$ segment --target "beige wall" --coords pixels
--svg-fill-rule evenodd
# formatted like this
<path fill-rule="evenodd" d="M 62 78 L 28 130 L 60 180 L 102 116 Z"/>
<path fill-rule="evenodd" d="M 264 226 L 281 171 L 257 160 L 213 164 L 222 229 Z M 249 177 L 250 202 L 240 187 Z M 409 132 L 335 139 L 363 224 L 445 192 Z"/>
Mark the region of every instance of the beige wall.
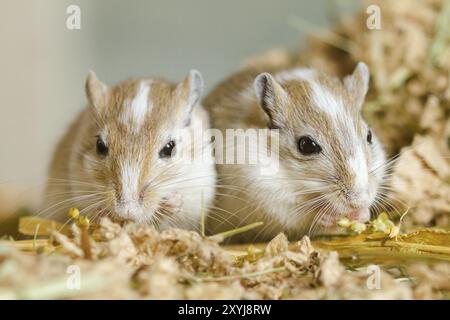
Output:
<path fill-rule="evenodd" d="M 93 51 L 88 46 L 91 37 L 87 34 L 72 34 L 65 28 L 66 10 L 67 4 L 62 1 L 54 1 L 2 0 L 0 12 L 0 126 L 0 192 L 6 189 L 7 199 L 25 204 L 30 199 L 34 199 L 43 190 L 47 164 L 54 145 L 57 139 L 81 105 L 83 100 L 82 83 L 82 76 L 78 75 L 80 69 L 93 64 Z M 15 190 L 21 191 L 15 199 L 11 196 Z M 87 2 L 84 7 L 90 10 Z M 8 207 L 3 201 L 2 207 Z M 86 50 L 80 50 L 83 46 Z"/>
<path fill-rule="evenodd" d="M 205 0 L 158 0 L 150 1 L 138 0 L 130 1 L 110 0 L 82 1 L 50 0 L 31 1 L 27 0 L 1 0 L 0 21 L 0 105 L 0 189 L 19 185 L 26 188 L 22 200 L 43 189 L 47 165 L 55 143 L 76 113 L 82 108 L 84 101 L 83 84 L 88 70 L 93 69 L 106 82 L 112 83 L 128 77 L 156 75 L 175 80 L 179 79 L 191 68 L 196 68 L 203 72 L 208 88 L 238 67 L 243 58 L 277 46 L 297 47 L 301 44 L 302 34 L 288 24 L 290 16 L 298 16 L 326 26 L 326 0 L 318 1 L 229 0 L 225 1 Z M 78 4 L 81 8 L 82 30 L 70 31 L 65 27 L 66 9 L 69 4 Z"/>

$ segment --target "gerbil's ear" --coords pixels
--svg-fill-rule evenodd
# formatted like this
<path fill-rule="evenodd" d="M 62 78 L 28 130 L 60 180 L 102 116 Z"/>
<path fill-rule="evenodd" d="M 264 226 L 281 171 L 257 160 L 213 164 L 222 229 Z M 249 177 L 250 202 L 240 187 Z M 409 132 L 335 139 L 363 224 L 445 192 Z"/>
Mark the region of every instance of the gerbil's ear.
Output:
<path fill-rule="evenodd" d="M 254 85 L 255 92 L 259 103 L 262 108 L 268 116 L 270 120 L 270 126 L 274 128 L 280 127 L 284 123 L 285 115 L 284 117 L 283 107 L 288 97 L 286 92 L 269 73 L 261 73 L 255 78 Z"/>
<path fill-rule="evenodd" d="M 352 74 L 344 78 L 344 84 L 350 93 L 355 96 L 357 107 L 361 108 L 368 90 L 369 82 L 370 75 L 368 67 L 364 62 L 359 62 L 356 67 Z"/>
<path fill-rule="evenodd" d="M 86 80 L 85 87 L 87 97 L 91 105 L 98 109 L 102 108 L 106 103 L 106 99 L 108 88 L 104 83 L 99 80 L 94 72 L 90 71 Z"/>
<path fill-rule="evenodd" d="M 178 85 L 176 90 L 182 99 L 186 102 L 189 109 L 189 112 L 192 111 L 193 107 L 197 104 L 201 97 L 203 89 L 203 80 L 202 76 L 200 72 L 196 70 L 191 70 L 183 81 Z"/>

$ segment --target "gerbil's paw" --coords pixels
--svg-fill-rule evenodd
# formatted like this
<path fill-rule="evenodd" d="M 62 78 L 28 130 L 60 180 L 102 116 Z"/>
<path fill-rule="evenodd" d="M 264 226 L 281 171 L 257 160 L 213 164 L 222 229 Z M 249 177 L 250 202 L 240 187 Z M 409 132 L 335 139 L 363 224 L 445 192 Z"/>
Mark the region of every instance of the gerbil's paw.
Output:
<path fill-rule="evenodd" d="M 347 216 L 348 219 L 352 221 L 356 221 L 364 223 L 370 220 L 370 211 L 367 207 L 366 209 L 357 210 L 350 212 Z"/>
<path fill-rule="evenodd" d="M 177 213 L 180 211 L 183 203 L 183 199 L 181 194 L 177 192 L 171 192 L 164 197 L 163 196 L 162 203 L 162 207 L 169 213 L 173 213 L 171 214 Z"/>

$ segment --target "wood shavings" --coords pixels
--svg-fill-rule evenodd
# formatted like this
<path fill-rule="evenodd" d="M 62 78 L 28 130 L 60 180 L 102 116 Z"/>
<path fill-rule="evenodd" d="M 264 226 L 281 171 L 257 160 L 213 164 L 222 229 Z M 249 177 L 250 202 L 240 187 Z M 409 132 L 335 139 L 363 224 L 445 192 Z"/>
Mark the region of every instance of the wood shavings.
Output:
<path fill-rule="evenodd" d="M 450 165 L 440 150 L 436 141 L 429 136 L 425 137 L 417 136 L 414 140 L 411 148 L 404 151 L 400 157 L 395 167 L 392 182 L 395 192 L 396 197 L 407 203 L 412 208 L 411 214 L 408 218 L 410 224 L 425 225 L 449 226 L 450 206 L 450 192 L 449 175 Z"/>
<path fill-rule="evenodd" d="M 332 287 L 336 285 L 341 277 L 345 270 L 341 264 L 339 260 L 337 252 L 332 251 L 328 256 L 323 262 L 320 272 L 319 281 L 326 287 Z"/>
<path fill-rule="evenodd" d="M 283 234 L 281 233 L 271 240 L 268 244 L 265 251 L 265 256 L 270 257 L 272 257 L 285 252 L 288 250 L 288 241 L 287 237 Z"/>
<path fill-rule="evenodd" d="M 446 263 L 440 263 L 432 265 L 431 266 L 424 263 L 415 263 L 407 269 L 410 276 L 416 279 L 424 279 L 415 285 L 414 294 L 416 299 L 437 299 L 450 298 L 445 292 L 450 292 L 450 264 Z"/>

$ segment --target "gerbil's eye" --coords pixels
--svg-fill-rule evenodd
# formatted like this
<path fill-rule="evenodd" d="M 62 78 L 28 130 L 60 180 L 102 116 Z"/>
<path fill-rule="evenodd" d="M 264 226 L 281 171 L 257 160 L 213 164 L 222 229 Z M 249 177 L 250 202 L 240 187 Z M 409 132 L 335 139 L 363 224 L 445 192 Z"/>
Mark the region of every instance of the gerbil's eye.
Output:
<path fill-rule="evenodd" d="M 298 146 L 300 152 L 304 155 L 310 155 L 319 153 L 323 150 L 322 149 L 313 139 L 308 136 L 304 136 L 299 139 Z"/>
<path fill-rule="evenodd" d="M 160 150 L 159 155 L 160 158 L 167 158 L 172 156 L 173 150 L 175 146 L 175 142 L 173 140 L 168 143 Z"/>
<path fill-rule="evenodd" d="M 367 136 L 367 141 L 370 145 L 372 142 L 372 133 L 370 129 L 369 130 Z"/>
<path fill-rule="evenodd" d="M 96 151 L 98 155 L 102 156 L 106 156 L 108 153 L 108 148 L 103 140 L 99 137 L 97 137 L 96 147 Z"/>

